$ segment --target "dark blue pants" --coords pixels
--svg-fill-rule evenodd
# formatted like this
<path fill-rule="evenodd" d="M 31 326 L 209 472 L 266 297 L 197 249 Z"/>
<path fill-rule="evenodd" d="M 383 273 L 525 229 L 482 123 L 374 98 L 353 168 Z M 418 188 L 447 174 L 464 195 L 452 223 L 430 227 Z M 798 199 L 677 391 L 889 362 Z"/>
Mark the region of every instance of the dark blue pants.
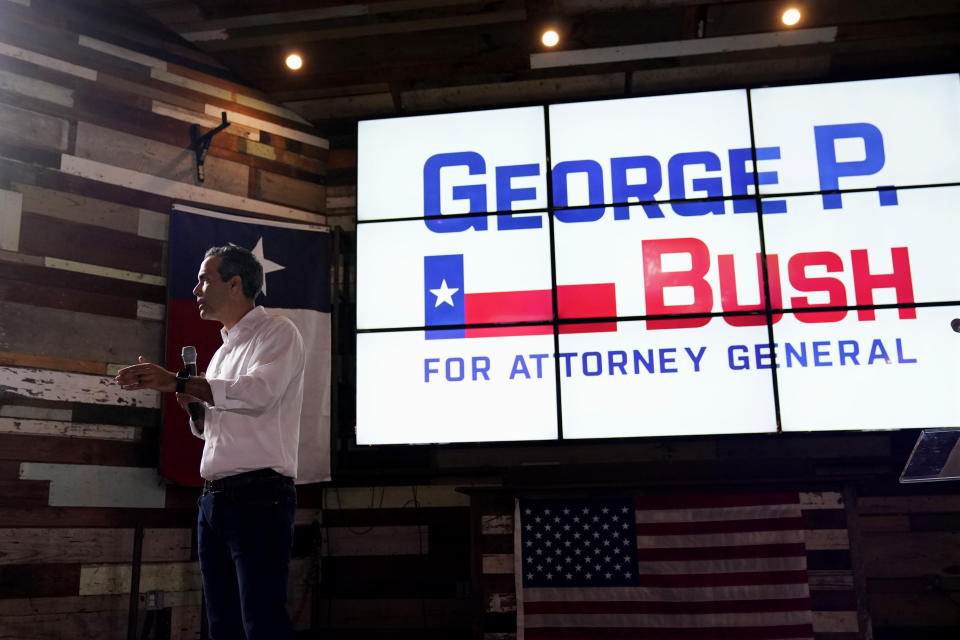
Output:
<path fill-rule="evenodd" d="M 265 483 L 217 492 L 206 493 L 199 499 L 198 530 L 198 549 L 209 628 L 213 640 L 286 640 L 292 637 L 292 625 L 285 607 L 296 503 L 296 494 L 293 480 L 278 477 Z"/>

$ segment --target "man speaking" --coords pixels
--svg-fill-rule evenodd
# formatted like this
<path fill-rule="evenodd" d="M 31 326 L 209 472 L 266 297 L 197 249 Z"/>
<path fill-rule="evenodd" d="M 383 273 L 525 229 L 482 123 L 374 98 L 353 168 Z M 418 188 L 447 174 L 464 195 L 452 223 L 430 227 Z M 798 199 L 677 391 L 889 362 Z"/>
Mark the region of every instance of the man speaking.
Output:
<path fill-rule="evenodd" d="M 177 401 L 186 411 L 191 403 L 202 403 L 197 420 L 190 419 L 190 430 L 205 441 L 199 471 L 205 482 L 198 513 L 198 552 L 212 640 L 280 640 L 292 637 L 292 626 L 285 607 L 296 503 L 295 480 L 303 387 L 304 352 L 302 336 L 290 319 L 269 315 L 254 302 L 263 285 L 263 267 L 249 250 L 232 245 L 208 249 L 201 266 L 194 292 L 202 319 L 220 321 L 223 343 L 210 362 L 206 376 L 175 373 L 143 360 L 119 371 L 115 381 L 127 390 L 149 389 L 177 393 Z"/>

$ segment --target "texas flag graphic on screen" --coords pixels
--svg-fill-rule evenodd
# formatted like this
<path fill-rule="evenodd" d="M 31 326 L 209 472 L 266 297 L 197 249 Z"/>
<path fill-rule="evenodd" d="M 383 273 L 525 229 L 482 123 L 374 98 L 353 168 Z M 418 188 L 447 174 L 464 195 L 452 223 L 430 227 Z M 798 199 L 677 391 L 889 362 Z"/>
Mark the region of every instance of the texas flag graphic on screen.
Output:
<path fill-rule="evenodd" d="M 170 218 L 169 281 L 170 301 L 168 305 L 166 367 L 174 372 L 183 369 L 181 350 L 184 345 L 195 345 L 198 354 L 197 371 L 204 371 L 217 348 L 221 345 L 220 322 L 201 320 L 193 293 L 199 268 L 207 248 L 231 243 L 249 249 L 258 257 L 264 269 L 264 287 L 256 301 L 267 313 L 286 316 L 296 324 L 303 338 L 306 358 L 299 452 L 298 483 L 330 480 L 329 441 L 330 404 L 330 241 L 326 229 L 302 224 L 258 220 L 176 205 Z M 203 441 L 190 434 L 187 415 L 177 405 L 174 394 L 164 394 L 164 417 L 161 447 L 160 473 L 176 484 L 200 487 L 199 464 Z"/>
<path fill-rule="evenodd" d="M 443 339 L 551 334 L 553 311 L 552 293 L 551 289 L 518 291 L 472 292 L 468 290 L 469 279 L 465 274 L 463 254 L 424 256 L 424 302 L 425 326 L 503 323 L 542 322 L 547 324 L 530 324 L 507 326 L 454 328 L 426 330 L 425 339 Z M 558 285 L 557 290 L 558 318 L 567 319 L 616 316 L 616 295 L 614 282 L 601 284 Z M 560 325 L 559 333 L 616 332 L 616 321 Z"/>

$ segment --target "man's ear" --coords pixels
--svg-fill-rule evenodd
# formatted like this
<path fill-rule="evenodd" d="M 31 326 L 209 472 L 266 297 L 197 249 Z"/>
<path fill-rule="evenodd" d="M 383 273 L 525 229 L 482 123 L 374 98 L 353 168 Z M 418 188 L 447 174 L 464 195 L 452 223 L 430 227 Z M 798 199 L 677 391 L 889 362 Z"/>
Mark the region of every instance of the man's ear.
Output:
<path fill-rule="evenodd" d="M 243 293 L 243 286 L 242 279 L 240 275 L 235 275 L 230 279 L 229 283 L 232 290 L 235 289 Z"/>

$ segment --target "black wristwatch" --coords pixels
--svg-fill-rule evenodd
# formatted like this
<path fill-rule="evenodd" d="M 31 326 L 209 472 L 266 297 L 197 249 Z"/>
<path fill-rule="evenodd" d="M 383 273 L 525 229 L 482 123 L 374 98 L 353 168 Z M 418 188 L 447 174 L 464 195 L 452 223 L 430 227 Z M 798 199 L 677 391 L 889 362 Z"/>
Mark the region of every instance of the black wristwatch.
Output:
<path fill-rule="evenodd" d="M 185 393 L 185 386 L 187 382 L 191 377 L 189 372 L 185 369 L 180 371 L 176 374 L 176 393 Z"/>

